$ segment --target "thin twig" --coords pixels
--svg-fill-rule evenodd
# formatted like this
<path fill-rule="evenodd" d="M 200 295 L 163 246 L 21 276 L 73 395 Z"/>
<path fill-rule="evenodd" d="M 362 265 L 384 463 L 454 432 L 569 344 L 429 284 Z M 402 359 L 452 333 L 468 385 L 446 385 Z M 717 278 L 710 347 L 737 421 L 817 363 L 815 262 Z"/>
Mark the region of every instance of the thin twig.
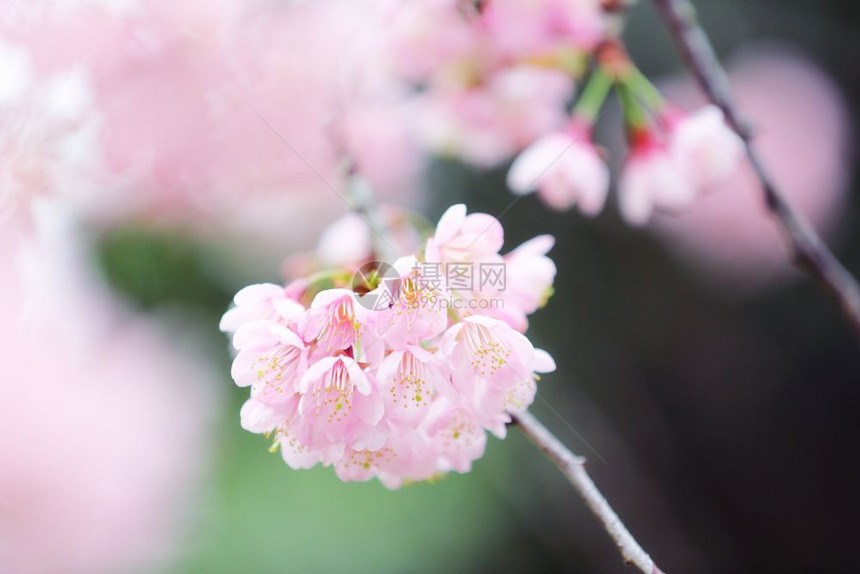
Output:
<path fill-rule="evenodd" d="M 585 459 L 572 453 L 530 413 L 526 411 L 512 416 L 518 427 L 561 471 L 584 499 L 591 510 L 601 521 L 619 549 L 625 562 L 636 567 L 646 574 L 661 574 L 661 571 L 650 557 L 628 530 L 589 476 L 585 468 Z"/>
<path fill-rule="evenodd" d="M 818 281 L 836 300 L 860 337 L 860 287 L 855 279 L 838 260 L 822 241 L 806 220 L 792 208 L 769 175 L 760 156 L 752 144 L 751 132 L 741 118 L 725 71 L 720 63 L 708 38 L 698 21 L 695 9 L 689 0 L 653 0 L 688 67 L 711 102 L 722 110 L 729 125 L 744 140 L 749 160 L 761 183 L 766 206 L 777 225 L 796 265 Z"/>

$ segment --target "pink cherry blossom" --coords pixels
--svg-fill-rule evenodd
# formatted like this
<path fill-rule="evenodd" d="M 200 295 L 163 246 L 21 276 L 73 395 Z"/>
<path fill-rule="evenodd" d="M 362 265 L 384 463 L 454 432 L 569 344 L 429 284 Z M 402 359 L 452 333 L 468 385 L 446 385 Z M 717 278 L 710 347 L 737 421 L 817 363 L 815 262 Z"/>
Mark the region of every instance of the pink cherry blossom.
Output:
<path fill-rule="evenodd" d="M 298 406 L 299 394 L 294 394 L 290 399 L 276 404 L 269 404 L 255 398 L 250 398 L 245 401 L 240 411 L 240 419 L 242 428 L 251 432 L 262 434 L 270 433 L 294 418 Z"/>
<path fill-rule="evenodd" d="M 443 398 L 434 404 L 422 428 L 428 439 L 429 444 L 438 460 L 438 472 L 456 471 L 463 473 L 470 471 L 472 463 L 483 455 L 486 447 L 486 433 L 470 410 Z"/>
<path fill-rule="evenodd" d="M 415 425 L 425 418 L 434 399 L 442 394 L 451 396 L 448 368 L 439 356 L 416 346 L 409 346 L 402 350 L 391 352 L 380 364 L 377 376 L 386 400 L 386 414 L 389 419 Z"/>
<path fill-rule="evenodd" d="M 447 325 L 447 310 L 443 302 L 447 295 L 423 277 L 422 270 L 414 256 L 399 259 L 393 266 L 399 277 L 390 287 L 392 300 L 389 308 L 376 313 L 378 337 L 395 349 L 399 350 L 409 345 L 418 345 L 424 340 L 431 339 L 442 333 Z M 379 289 L 388 289 L 388 284 Z"/>
<path fill-rule="evenodd" d="M 389 488 L 397 488 L 405 482 L 427 480 L 444 471 L 466 472 L 485 450 L 487 429 L 502 438 L 512 414 L 528 407 L 534 400 L 538 375 L 556 368 L 548 354 L 535 348 L 521 332 L 527 328 L 527 317 L 545 301 L 555 275 L 555 265 L 546 255 L 554 241 L 549 235 L 532 239 L 503 257 L 499 253 L 504 239 L 500 222 L 488 214 L 468 214 L 463 204 L 448 209 L 423 249 L 426 262 L 411 254 L 397 260 L 372 291 L 363 295 L 343 287 L 319 290 L 319 282 L 304 280 L 294 289 L 265 284 L 246 288 L 236 296 L 236 306 L 225 314 L 225 332 L 234 329 L 233 344 L 238 351 L 231 373 L 238 386 L 251 387 L 251 394 L 241 411 L 242 426 L 251 432 L 275 435 L 273 449 L 279 449 L 286 464 L 293 468 L 309 468 L 317 464 L 331 465 L 343 481 L 363 481 L 376 478 Z M 453 263 L 509 265 L 514 276 L 507 283 L 453 295 L 425 265 Z M 497 297 L 505 307 L 467 305 L 463 308 L 453 304 L 478 302 Z M 339 274 L 357 262 L 345 260 L 327 276 L 337 283 Z M 307 312 L 293 297 L 315 296 Z M 275 309 L 286 301 L 298 318 Z"/>
<path fill-rule="evenodd" d="M 529 66 L 521 66 L 494 73 L 480 84 L 428 92 L 414 101 L 417 136 L 428 149 L 444 155 L 456 155 L 479 166 L 492 167 L 521 150 L 537 138 L 548 132 L 561 126 L 565 119 L 564 106 L 573 93 L 571 81 L 561 72 Z"/>
<path fill-rule="evenodd" d="M 406 426 L 390 427 L 385 443 L 377 449 L 349 450 L 334 466 L 337 476 L 345 481 L 365 481 L 375 477 L 388 488 L 399 488 L 405 480 L 419 481 L 431 478 L 439 470 L 435 456 L 428 456 L 430 447 L 427 438 L 415 428 Z"/>
<path fill-rule="evenodd" d="M 244 387 L 251 386 L 251 397 L 265 403 L 274 405 L 288 401 L 295 395 L 299 379 L 307 368 L 307 351 L 304 344 L 297 334 L 285 327 L 274 322 L 265 320 L 251 322 L 238 329 L 233 338 L 233 344 L 238 353 L 232 365 L 231 374 L 237 385 Z"/>
<path fill-rule="evenodd" d="M 642 225 L 648 222 L 655 210 L 677 211 L 691 205 L 697 194 L 697 189 L 685 176 L 671 157 L 662 143 L 649 140 L 635 145 L 623 169 L 619 184 L 619 204 L 622 215 L 627 222 L 634 225 Z"/>
<path fill-rule="evenodd" d="M 518 156 L 508 172 L 507 182 L 510 189 L 521 196 L 537 189 L 541 199 L 553 209 L 566 210 L 576 205 L 583 214 L 596 215 L 603 207 L 609 190 L 609 170 L 592 143 L 587 128 L 575 128 L 565 131 L 552 133 L 537 140 Z"/>
<path fill-rule="evenodd" d="M 473 262 L 482 261 L 487 262 L 500 259 L 498 253 L 504 242 L 503 228 L 497 219 L 487 214 L 475 213 L 467 215 L 466 205 L 458 204 L 448 208 L 437 224 L 435 235 L 428 240 L 424 255 L 429 262 Z"/>
<path fill-rule="evenodd" d="M 504 424 L 511 419 L 505 412 L 509 394 L 520 398 L 516 404 L 523 409 L 532 402 L 522 397 L 534 397 L 535 350 L 528 339 L 503 322 L 489 317 L 471 316 L 447 330 L 441 346 L 451 361 L 452 379 L 455 388 L 470 402 L 483 426 L 500 436 L 505 436 Z"/>
<path fill-rule="evenodd" d="M 520 57 L 524 54 L 541 54 L 550 53 L 564 47 L 573 47 L 583 50 L 591 50 L 604 35 L 606 23 L 606 16 L 599 0 L 512 0 L 505 2 L 489 2 L 484 10 L 483 21 L 496 49 L 513 57 Z"/>
<path fill-rule="evenodd" d="M 501 297 L 503 305 L 499 307 L 489 307 L 488 314 L 504 321 L 519 332 L 525 332 L 528 326 L 527 316 L 533 313 L 547 301 L 551 294 L 556 272 L 556 264 L 546 255 L 555 243 L 554 237 L 547 235 L 542 235 L 525 242 L 504 256 L 505 270 L 505 289 L 493 295 Z"/>
<path fill-rule="evenodd" d="M 524 332 L 528 326 L 527 315 L 532 313 L 549 297 L 556 270 L 554 263 L 545 255 L 555 242 L 551 236 L 542 236 L 527 242 L 503 257 L 499 253 L 503 240 L 503 232 L 500 222 L 489 214 L 466 214 L 465 206 L 455 205 L 448 209 L 439 222 L 435 235 L 427 240 L 426 257 L 428 264 L 438 264 L 441 270 L 449 263 L 466 263 L 473 266 L 472 271 L 480 276 L 473 283 L 473 289 L 452 289 L 446 294 L 452 303 L 458 304 L 460 316 L 483 315 L 495 317 L 506 322 L 516 330 Z M 480 277 L 484 265 L 493 265 L 503 275 L 502 282 L 490 281 Z"/>
<path fill-rule="evenodd" d="M 493 166 L 521 150 L 538 138 L 561 126 L 565 120 L 565 107 L 573 94 L 573 77 L 580 58 L 595 47 L 604 36 L 607 18 L 599 0 L 515 0 L 485 3 L 478 8 L 458 0 L 435 0 L 394 7 L 384 26 L 390 40 L 385 52 L 391 53 L 393 72 L 407 82 L 422 86 L 421 94 L 412 100 L 418 140 L 430 150 L 443 155 L 453 155 L 480 166 Z"/>
<path fill-rule="evenodd" d="M 288 289 L 282 286 L 267 283 L 247 286 L 238 292 L 234 298 L 234 307 L 227 311 L 221 319 L 219 327 L 222 332 L 234 333 L 242 326 L 253 321 L 264 320 L 277 321 L 296 329 L 303 319 L 304 307 L 297 301 L 297 297 L 291 294 Z"/>
<path fill-rule="evenodd" d="M 666 117 L 669 124 L 669 153 L 681 172 L 693 185 L 700 189 L 705 189 L 725 181 L 738 166 L 744 152 L 744 145 L 740 137 L 726 125 L 722 111 L 714 105 L 708 105 L 691 115 L 669 113 Z"/>
<path fill-rule="evenodd" d="M 322 265 L 328 267 L 348 267 L 357 266 L 372 259 L 372 232 L 368 223 L 355 213 L 347 213 L 323 231 L 317 249 L 317 255 Z"/>
<path fill-rule="evenodd" d="M 365 371 L 354 359 L 344 356 L 323 358 L 311 365 L 301 378 L 298 387 L 301 396 L 298 406 L 298 420 L 292 423 L 299 441 L 311 448 L 321 448 L 330 445 L 349 445 L 354 449 L 361 450 L 365 449 L 374 450 L 381 446 L 387 435 L 387 431 L 380 423 L 384 414 L 384 400 L 378 384 L 373 375 Z"/>
<path fill-rule="evenodd" d="M 356 343 L 362 333 L 363 325 L 358 318 L 358 314 L 363 309 L 356 304 L 355 293 L 346 289 L 330 289 L 321 292 L 315 297 L 308 312 L 305 332 L 305 336 L 308 340 L 317 339 L 319 344 L 328 352 L 346 349 Z"/>

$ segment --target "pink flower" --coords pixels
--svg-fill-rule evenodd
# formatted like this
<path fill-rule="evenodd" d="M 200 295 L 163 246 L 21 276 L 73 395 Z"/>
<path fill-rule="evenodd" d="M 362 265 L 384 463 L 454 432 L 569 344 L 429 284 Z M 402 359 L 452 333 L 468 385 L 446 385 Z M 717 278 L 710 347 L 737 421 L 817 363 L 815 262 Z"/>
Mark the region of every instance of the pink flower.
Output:
<path fill-rule="evenodd" d="M 323 358 L 311 365 L 301 378 L 298 387 L 301 396 L 298 406 L 298 420 L 294 422 L 295 434 L 301 443 L 311 449 L 326 447 L 330 445 L 347 445 L 356 450 L 375 450 L 382 445 L 387 435 L 387 430 L 380 423 L 384 414 L 384 400 L 374 376 L 363 369 L 354 359 L 344 356 Z"/>
<path fill-rule="evenodd" d="M 251 397 L 267 404 L 275 405 L 289 401 L 297 391 L 296 386 L 301 376 L 307 368 L 307 351 L 304 344 L 297 334 L 283 326 L 271 321 L 255 321 L 242 326 L 233 337 L 233 345 L 239 351 L 232 365 L 231 374 L 237 385 L 241 387 L 251 386 Z"/>
<path fill-rule="evenodd" d="M 345 451 L 345 445 L 341 443 L 325 443 L 320 447 L 312 449 L 296 436 L 296 431 L 302 429 L 297 424 L 300 419 L 298 408 L 300 397 L 297 393 L 289 400 L 280 404 L 272 405 L 253 398 L 248 399 L 243 405 L 240 414 L 242 427 L 251 432 L 265 434 L 274 433 L 274 442 L 271 450 L 279 449 L 283 460 L 289 467 L 297 470 L 311 468 L 321 463 L 328 466 L 341 458 Z"/>
<path fill-rule="evenodd" d="M 488 314 L 504 321 L 517 331 L 524 332 L 528 326 L 527 316 L 535 312 L 539 307 L 543 306 L 551 295 L 556 272 L 555 263 L 546 255 L 555 243 L 554 237 L 547 235 L 542 235 L 525 242 L 504 256 L 506 282 L 504 290 L 495 294 L 503 300 L 503 305 L 490 307 Z"/>
<path fill-rule="evenodd" d="M 255 398 L 249 398 L 243 405 L 240 411 L 240 419 L 242 428 L 251 432 L 265 434 L 274 431 L 292 419 L 297 410 L 299 395 L 295 393 L 289 400 L 276 404 L 269 404 Z"/>
<path fill-rule="evenodd" d="M 349 450 L 334 466 L 338 477 L 344 481 L 365 481 L 376 477 L 388 488 L 399 488 L 404 480 L 419 481 L 429 479 L 437 470 L 437 461 L 431 453 L 427 439 L 417 430 L 411 427 L 401 426 L 391 428 L 385 443 L 378 449 Z"/>
<path fill-rule="evenodd" d="M 565 105 L 573 93 L 572 81 L 562 72 L 529 66 L 520 66 L 495 72 L 483 82 L 466 81 L 464 86 L 426 92 L 415 101 L 415 121 L 418 137 L 426 147 L 441 154 L 459 156 L 476 165 L 487 167 L 496 165 L 519 151 L 544 134 L 561 126 L 566 118 Z"/>
<path fill-rule="evenodd" d="M 504 424 L 510 420 L 504 409 L 510 404 L 519 408 L 526 408 L 533 400 L 535 388 L 534 373 L 537 367 L 534 348 L 527 338 L 502 321 L 482 316 L 471 316 L 447 330 L 440 345 L 451 362 L 453 385 L 475 410 L 481 424 L 499 436 L 505 436 Z"/>
<path fill-rule="evenodd" d="M 447 325 L 447 309 L 443 302 L 447 296 L 441 289 L 425 279 L 415 256 L 400 258 L 393 266 L 399 277 L 392 283 L 385 282 L 376 292 L 383 292 L 381 302 L 387 297 L 391 298 L 390 307 L 375 313 L 377 337 L 393 348 L 399 350 L 409 345 L 419 345 L 422 341 L 436 337 L 444 331 Z M 391 288 L 390 294 L 382 291 Z"/>
<path fill-rule="evenodd" d="M 586 51 L 592 50 L 603 37 L 607 19 L 599 0 L 514 0 L 484 3 L 480 10 L 457 0 L 432 0 L 393 10 L 397 16 L 385 24 L 391 41 L 386 51 L 392 55 L 394 72 L 408 82 L 422 85 L 421 94 L 413 99 L 418 138 L 426 147 L 440 154 L 453 155 L 480 166 L 493 166 L 521 150 L 536 139 L 561 126 L 566 118 L 565 107 L 573 94 L 572 72 Z"/>
<path fill-rule="evenodd" d="M 262 320 L 278 321 L 295 329 L 300 323 L 304 313 L 304 308 L 297 300 L 297 296 L 292 296 L 285 287 L 267 283 L 247 286 L 239 291 L 234 298 L 234 306 L 224 314 L 220 322 L 219 327 L 222 332 L 231 333 L 235 332 L 242 326 L 253 321 Z"/>
<path fill-rule="evenodd" d="M 307 340 L 316 339 L 323 349 L 330 352 L 345 349 L 355 344 L 363 330 L 363 325 L 357 314 L 363 309 L 356 305 L 355 293 L 346 289 L 329 289 L 320 292 L 314 299 L 307 314 L 306 326 L 304 334 Z"/>
<path fill-rule="evenodd" d="M 503 244 L 504 236 L 502 227 L 497 219 L 487 214 L 477 213 L 466 215 L 467 210 L 463 203 L 449 207 L 440 219 L 437 225 L 435 235 L 428 240 L 425 251 L 426 260 L 430 262 L 487 262 L 499 260 L 498 253 Z"/>
<path fill-rule="evenodd" d="M 556 265 L 546 254 L 551 250 L 555 243 L 555 239 L 549 235 L 542 235 L 525 242 L 511 252 L 504 256 L 508 274 L 508 280 L 506 288 L 506 296 L 527 314 L 535 312 L 546 300 L 556 275 Z"/>
<path fill-rule="evenodd" d="M 633 145 L 633 149 L 624 167 L 619 184 L 619 201 L 621 214 L 628 223 L 635 225 L 643 225 L 650 219 L 655 209 L 674 211 L 690 206 L 697 194 L 697 189 L 687 178 L 667 152 L 663 144 L 650 138 Z"/>
<path fill-rule="evenodd" d="M 486 433 L 471 411 L 445 399 L 441 399 L 434 404 L 426 420 L 422 430 L 427 435 L 429 444 L 438 460 L 438 472 L 448 472 L 452 470 L 463 473 L 470 471 L 472 462 L 483 456 L 486 445 Z"/>
<path fill-rule="evenodd" d="M 532 378 L 526 377 L 520 378 L 517 384 L 506 390 L 503 396 L 503 407 L 506 412 L 517 413 L 525 410 L 533 403 L 537 389 L 535 384 L 539 378 L 538 374 L 550 373 L 556 371 L 556 363 L 549 353 L 542 349 L 535 349 L 531 369 L 535 374 Z"/>
<path fill-rule="evenodd" d="M 377 375 L 386 402 L 386 415 L 389 419 L 404 422 L 414 426 L 425 418 L 433 401 L 442 393 L 450 396 L 453 391 L 450 386 L 448 369 L 440 357 L 417 346 L 410 346 L 402 350 L 392 352 L 380 363 Z"/>
<path fill-rule="evenodd" d="M 543 350 L 532 348 L 531 361 L 527 371 L 514 371 L 516 376 L 503 380 L 504 384 L 495 384 L 491 381 L 479 379 L 474 392 L 472 408 L 476 411 L 478 419 L 483 426 L 500 438 L 504 438 L 506 434 L 506 425 L 511 419 L 509 413 L 521 412 L 529 407 L 534 400 L 537 390 L 538 373 L 550 372 L 555 370 L 555 364 L 551 357 Z"/>
<path fill-rule="evenodd" d="M 449 68 L 455 63 L 466 60 L 477 51 L 478 36 L 459 8 L 459 0 L 430 0 L 406 3 L 396 0 L 389 3 L 381 13 L 381 32 L 385 33 L 386 50 L 395 73 L 410 82 L 421 82 L 434 73 L 449 74 Z"/>
<path fill-rule="evenodd" d="M 568 210 L 576 204 L 580 211 L 588 215 L 595 215 L 601 211 L 607 197 L 609 185 L 609 171 L 591 141 L 587 128 L 575 128 L 553 133 L 537 140 L 517 157 L 508 172 L 507 183 L 511 190 L 520 195 L 526 194 L 538 189 L 539 196 L 549 206 L 558 210 Z"/>
<path fill-rule="evenodd" d="M 544 54 L 567 48 L 591 50 L 604 35 L 606 16 L 599 0 L 510 0 L 505 2 L 488 2 L 482 19 L 496 49 L 513 57 L 521 57 L 525 54 Z"/>
<path fill-rule="evenodd" d="M 459 263 L 471 265 L 472 289 L 455 289 L 448 285 L 449 304 L 454 305 L 460 316 L 487 315 L 503 320 L 516 330 L 525 331 L 528 324 L 526 316 L 532 313 L 549 297 L 556 270 L 555 265 L 546 255 L 555 241 L 551 236 L 543 236 L 530 240 L 503 257 L 499 253 L 503 240 L 503 230 L 498 220 L 487 214 L 466 214 L 465 205 L 455 205 L 448 209 L 439 221 L 435 235 L 427 240 L 426 257 L 428 264 L 437 266 L 448 282 L 446 265 Z M 495 281 L 487 274 L 489 269 L 494 269 L 502 276 L 500 281 Z"/>
<path fill-rule="evenodd" d="M 355 213 L 349 213 L 344 215 L 324 230 L 320 238 L 317 250 L 317 256 L 324 267 L 347 267 L 358 266 L 372 258 L 372 233 L 368 223 Z"/>
<path fill-rule="evenodd" d="M 308 468 L 317 464 L 331 465 L 343 481 L 364 481 L 375 477 L 391 489 L 407 481 L 426 480 L 440 472 L 465 471 L 484 453 L 486 428 L 502 438 L 511 412 L 520 412 L 534 401 L 538 373 L 551 371 L 556 367 L 547 353 L 535 349 L 524 335 L 528 315 L 545 301 L 555 275 L 555 264 L 545 255 L 554 243 L 550 236 L 536 237 L 502 258 L 503 231 L 498 220 L 486 214 L 467 214 L 463 204 L 448 209 L 424 248 L 427 262 L 413 255 L 399 258 L 375 289 L 363 295 L 341 287 L 317 292 L 309 310 L 291 324 L 273 310 L 273 301 L 280 302 L 286 293 L 276 286 L 264 285 L 241 291 L 228 323 L 244 323 L 235 331 L 233 344 L 239 351 L 233 363 L 233 376 L 239 386 L 251 386 L 251 397 L 241 409 L 242 427 L 257 433 L 274 433 L 274 445 L 291 468 Z M 479 265 L 489 262 L 510 266 L 511 281 L 452 295 L 444 284 L 445 277 L 430 274 L 434 266 L 451 263 Z M 299 285 L 304 297 L 319 286 L 305 281 Z M 506 307 L 482 306 L 486 298 L 498 298 Z"/>
<path fill-rule="evenodd" d="M 714 105 L 708 105 L 691 115 L 678 115 L 671 113 L 666 116 L 669 126 L 669 153 L 681 172 L 692 184 L 700 189 L 704 189 L 725 181 L 737 167 L 744 153 L 744 145 L 740 137 L 726 125 L 722 111 Z"/>

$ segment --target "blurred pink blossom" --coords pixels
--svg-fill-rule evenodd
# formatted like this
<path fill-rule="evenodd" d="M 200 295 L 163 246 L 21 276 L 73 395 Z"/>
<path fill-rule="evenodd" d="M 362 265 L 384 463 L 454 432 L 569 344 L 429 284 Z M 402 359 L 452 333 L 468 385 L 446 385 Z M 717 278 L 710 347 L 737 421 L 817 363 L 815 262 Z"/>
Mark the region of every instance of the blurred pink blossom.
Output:
<path fill-rule="evenodd" d="M 849 173 L 849 117 L 839 89 L 830 78 L 808 59 L 790 51 L 760 48 L 745 52 L 730 65 L 730 73 L 740 108 L 753 129 L 754 141 L 775 181 L 792 204 L 811 221 L 818 231 L 832 238 L 842 212 Z M 660 217 L 658 231 L 668 245 L 692 265 L 720 285 L 743 291 L 755 290 L 791 276 L 791 267 L 777 229 L 766 213 L 759 182 L 745 161 L 742 168 L 699 200 L 691 210 L 678 217 Z M 675 81 L 667 84 L 666 90 L 681 103 L 700 101 L 700 95 L 687 83 Z"/>
<path fill-rule="evenodd" d="M 442 155 L 452 155 L 483 167 L 493 166 L 516 153 L 542 135 L 561 126 L 566 117 L 565 104 L 573 94 L 573 83 L 563 72 L 524 65 L 499 71 L 487 77 L 482 84 L 459 89 L 430 91 L 417 98 L 415 103 L 417 137 L 430 149 Z"/>
<path fill-rule="evenodd" d="M 507 0 L 487 3 L 483 20 L 494 47 L 505 56 L 515 58 L 528 54 L 547 54 L 560 49 L 569 48 L 581 50 L 592 50 L 604 36 L 607 20 L 600 0 Z"/>
<path fill-rule="evenodd" d="M 405 186 L 420 162 L 402 117 L 384 110 L 396 108 L 403 95 L 389 79 L 373 70 L 379 44 L 374 40 L 374 13 L 369 2 L 284 3 L 201 1 L 171 3 L 140 0 L 119 9 L 94 2 L 62 4 L 36 0 L 31 6 L 16 8 L 0 24 L 0 37 L 26 49 L 34 75 L 48 77 L 67 69 L 83 69 L 91 87 L 92 108 L 86 116 L 96 122 L 95 139 L 105 163 L 79 207 L 88 219 L 106 223 L 131 218 L 152 218 L 191 225 L 204 232 L 232 233 L 265 242 L 296 242 L 315 233 L 326 219 L 343 211 L 341 160 L 348 152 L 383 195 L 395 193 L 404 204 L 414 200 L 414 186 Z M 40 173 L 57 174 L 45 160 L 36 163 Z M 9 127 L 0 126 L 0 138 Z"/>
<path fill-rule="evenodd" d="M 432 152 L 457 157 L 483 167 L 494 166 L 519 151 L 539 137 L 560 126 L 565 118 L 565 105 L 573 95 L 573 78 L 585 53 L 593 49 L 604 33 L 605 16 L 599 0 L 517 0 L 483 3 L 480 7 L 458 0 L 433 0 L 392 6 L 389 14 L 390 32 L 386 29 L 392 72 L 421 89 L 413 104 L 418 138 Z"/>
<path fill-rule="evenodd" d="M 0 571 L 18 574 L 117 573 L 155 566 L 179 551 L 183 525 L 192 509 L 201 468 L 206 460 L 206 433 L 214 404 L 208 384 L 213 376 L 190 349 L 184 349 L 151 322 L 131 316 L 87 277 L 80 260 L 65 259 L 70 250 L 53 240 L 45 246 L 35 241 L 26 246 L 3 230 L 0 260 L 0 312 L 7 324 L 7 335 L 0 349 L 0 360 L 4 365 L 0 399 Z"/>
<path fill-rule="evenodd" d="M 723 112 L 714 105 L 707 105 L 691 115 L 675 111 L 663 114 L 663 118 L 668 124 L 668 136 L 669 152 L 686 179 L 699 189 L 703 190 L 723 182 L 734 173 L 745 150 L 743 140 L 726 125 Z"/>
<path fill-rule="evenodd" d="M 368 223 L 355 213 L 348 213 L 327 227 L 322 234 L 317 249 L 317 255 L 320 262 L 323 266 L 340 267 L 358 266 L 362 263 L 371 259 L 373 250 L 372 242 L 373 238 L 371 229 Z"/>
<path fill-rule="evenodd" d="M 676 211 L 687 208 L 693 203 L 698 190 L 686 177 L 679 164 L 674 161 L 664 142 L 657 139 L 649 133 L 643 133 L 643 137 L 634 139 L 632 148 L 623 168 L 618 186 L 620 212 L 624 219 L 632 225 L 642 225 L 648 222 L 655 210 Z"/>
<path fill-rule="evenodd" d="M 532 192 L 537 188 L 539 196 L 550 207 L 557 210 L 566 210 L 576 205 L 582 213 L 593 216 L 601 212 L 609 190 L 609 168 L 602 159 L 591 140 L 589 129 L 585 127 L 573 126 L 569 129 L 543 136 L 528 147 L 514 160 L 507 177 L 508 188 L 520 195 Z"/>
<path fill-rule="evenodd" d="M 523 63 L 531 59 L 552 59 L 593 49 L 603 37 L 606 25 L 606 18 L 600 0 L 515 0 L 483 2 L 480 7 L 467 0 L 426 0 L 421 2 L 390 2 L 384 13 L 383 23 L 394 72 L 410 81 L 451 87 L 453 82 L 461 85 L 508 66 Z"/>
<path fill-rule="evenodd" d="M 48 75 L 39 75 L 26 48 L 17 44 L 4 42 L 0 35 L 0 223 L 26 229 L 32 225 L 32 202 L 40 198 L 63 197 L 68 200 L 78 199 L 95 189 L 89 177 L 103 167 L 97 140 L 99 119 L 93 112 L 92 89 L 85 70 L 79 67 L 63 69 Z"/>

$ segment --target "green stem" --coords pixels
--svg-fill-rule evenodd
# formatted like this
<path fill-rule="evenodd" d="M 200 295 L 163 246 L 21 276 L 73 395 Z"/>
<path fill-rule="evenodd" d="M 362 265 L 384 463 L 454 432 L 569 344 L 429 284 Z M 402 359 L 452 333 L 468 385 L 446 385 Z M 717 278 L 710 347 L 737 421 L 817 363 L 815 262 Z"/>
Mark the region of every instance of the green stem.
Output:
<path fill-rule="evenodd" d="M 617 88 L 618 95 L 622 108 L 627 128 L 631 131 L 638 131 L 646 128 L 648 123 L 647 116 L 631 90 L 627 84 L 619 84 Z"/>
<path fill-rule="evenodd" d="M 573 110 L 573 116 L 583 120 L 589 124 L 594 123 L 613 85 L 613 80 L 611 76 L 604 71 L 602 67 L 599 66 L 594 69 L 579 98 Z"/>
<path fill-rule="evenodd" d="M 631 73 L 624 81 L 627 86 L 648 106 L 655 110 L 659 110 L 663 107 L 665 102 L 663 96 L 659 90 L 638 68 L 633 67 Z"/>

